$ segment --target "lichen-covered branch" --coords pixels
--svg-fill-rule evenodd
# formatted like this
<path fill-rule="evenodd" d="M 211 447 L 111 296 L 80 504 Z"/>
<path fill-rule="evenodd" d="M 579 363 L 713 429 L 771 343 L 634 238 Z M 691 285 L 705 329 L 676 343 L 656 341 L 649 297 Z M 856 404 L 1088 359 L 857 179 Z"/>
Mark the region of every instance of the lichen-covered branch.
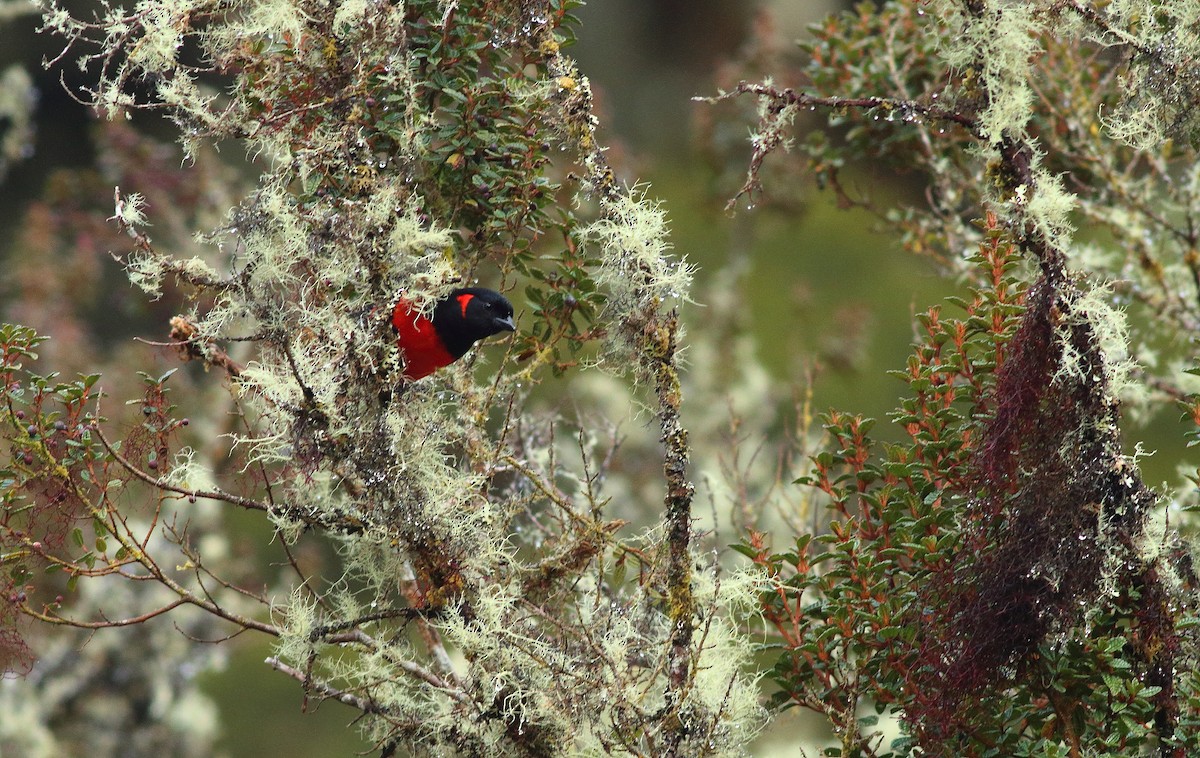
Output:
<path fill-rule="evenodd" d="M 891 207 L 867 197 L 854 201 L 904 233 L 904 244 L 917 252 L 935 251 L 971 284 L 971 296 L 950 301 L 966 315 L 950 320 L 936 307 L 918 318 L 919 339 L 905 373 L 910 389 L 895 417 L 911 439 L 898 449 L 873 449 L 869 420 L 831 413 L 828 444 L 804 481 L 829 498 L 835 520 L 828 534 L 800 534 L 792 551 L 770 553 L 764 536 L 752 534 L 743 551 L 778 582 L 778 595 L 763 602 L 768 622 L 784 642 L 780 701 L 825 713 L 846 747 L 863 744 L 860 697 L 893 705 L 922 754 L 949 755 L 1051 749 L 1070 754 L 1118 750 L 1180 757 L 1196 750 L 1194 684 L 1174 663 L 1197 653 L 1192 565 L 1153 507 L 1172 495 L 1151 491 L 1121 439 L 1133 413 L 1149 405 L 1135 378 L 1195 412 L 1180 369 L 1195 356 L 1169 366 L 1131 366 L 1131 330 L 1160 345 L 1195 323 L 1193 254 L 1196 211 L 1194 18 L 1177 4 L 947 0 L 864 5 L 822 23 L 805 49 L 812 91 L 743 83 L 712 101 L 727 106 L 741 93 L 756 96 L 759 105 L 746 191 L 763 191 L 759 175 L 768 154 L 795 145 L 798 125 L 814 131 L 801 148 L 819 184 L 845 193 L 837 174 L 880 161 L 928 179 L 927 206 Z M 1111 244 L 1075 234 L 1075 223 L 1098 223 L 1116 238 Z M 1144 303 L 1146 322 L 1130 326 L 1115 303 Z M 1015 702 L 1021 719 L 987 716 L 992 704 Z M 1131 708 L 1140 714 L 1137 726 L 1115 725 L 1113 713 Z M 1113 711 L 1097 687 L 1128 693 Z M 834 130 L 802 117 L 800 105 L 816 109 Z M 1155 640 L 1152 645 L 1128 644 L 1124 635 Z"/>
<path fill-rule="evenodd" d="M 187 245 L 154 223 L 157 197 L 124 180 L 111 216 L 129 251 L 115 255 L 132 281 L 153 298 L 171 299 L 170 349 L 207 370 L 145 377 L 146 395 L 131 408 L 137 433 L 121 435 L 68 385 L 32 406 L 38 429 L 22 432 L 19 418 L 40 380 L 16 364 L 7 421 L 19 452 L 30 456 L 9 489 L 43 508 L 61 493 L 77 506 L 70 519 L 99 515 L 129 524 L 128 504 L 143 497 L 155 505 L 146 532 L 168 536 L 166 548 L 145 539 L 136 545 L 146 576 L 129 573 L 130 555 L 109 556 L 110 535 L 79 535 L 73 548 L 38 520 L 13 519 L 3 537 L 19 547 L 53 533 L 53 549 L 20 556 L 34 569 L 49 562 L 78 582 L 104 578 L 159 584 L 233 628 L 275 635 L 271 668 L 297 680 L 308 696 L 338 700 L 363 711 L 362 731 L 382 754 L 530 755 L 611 754 L 693 756 L 739 753 L 762 723 L 756 688 L 742 670 L 751 649 L 729 610 L 754 596 L 747 578 L 721 575 L 696 556 L 679 356 L 683 334 L 678 305 L 689 297 L 690 268 L 672 254 L 664 212 L 640 190 L 621 186 L 598 145 L 588 81 L 562 53 L 572 1 L 341 3 L 318 7 L 266 0 L 240 4 L 151 0 L 131 12 L 100 7 L 85 21 L 47 2 L 44 26 L 66 40 L 60 63 L 77 56 L 96 80 L 75 94 L 105 115 L 160 108 L 180 127 L 183 148 L 202 168 L 208 141 L 237 141 L 263 160 L 261 171 L 207 227 L 187 230 Z M 612 503 L 602 484 L 613 457 L 586 421 L 543 408 L 528 390 L 547 376 L 625 372 L 651 391 L 661 433 L 666 511 L 655 526 L 627 535 L 632 516 L 664 501 Z M 424 314 L 453 288 L 480 279 L 518 301 L 519 332 L 508 345 L 484 344 L 428 377 L 408 379 L 391 314 L 402 299 Z M 275 539 L 257 548 L 287 570 L 261 578 L 211 534 L 196 544 L 186 526 L 196 509 L 240 508 L 269 522 Z M 41 440 L 41 428 L 61 415 L 68 407 L 65 437 L 102 463 L 85 472 Z M 232 421 L 201 418 L 200 390 L 225 396 Z M 9 610 L 47 619 L 32 599 L 51 590 L 30 580 L 27 595 Z M 144 621 L 175 608 L 161 602 L 120 617 Z M 577 449 L 563 453 L 558 429 L 569 429 Z M 116 615 L 84 623 L 117 627 Z M 184 581 L 159 568 L 185 566 Z M 15 365 L 28 345 L 9 352 Z"/>

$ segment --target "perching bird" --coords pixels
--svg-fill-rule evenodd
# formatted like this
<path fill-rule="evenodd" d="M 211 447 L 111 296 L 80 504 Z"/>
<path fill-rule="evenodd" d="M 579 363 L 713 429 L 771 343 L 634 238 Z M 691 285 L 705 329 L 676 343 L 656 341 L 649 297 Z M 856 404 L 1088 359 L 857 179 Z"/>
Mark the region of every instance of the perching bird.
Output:
<path fill-rule="evenodd" d="M 397 343 L 404 360 L 404 377 L 409 380 L 420 379 L 461 358 L 476 341 L 504 331 L 515 331 L 512 304 L 500 293 L 489 289 L 472 287 L 455 290 L 436 304 L 431 318 L 427 318 L 412 310 L 408 300 L 402 299 L 395 305 L 392 322 L 398 336 Z"/>

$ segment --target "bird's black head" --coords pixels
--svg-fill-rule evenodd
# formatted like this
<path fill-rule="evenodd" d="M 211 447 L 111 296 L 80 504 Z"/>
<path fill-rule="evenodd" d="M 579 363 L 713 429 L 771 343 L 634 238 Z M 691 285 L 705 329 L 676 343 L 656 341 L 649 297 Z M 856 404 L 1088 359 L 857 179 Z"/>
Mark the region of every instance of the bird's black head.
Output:
<path fill-rule="evenodd" d="M 450 354 L 457 358 L 462 356 L 478 340 L 505 331 L 515 331 L 513 305 L 500 293 L 490 289 L 473 287 L 454 290 L 436 305 L 433 317 L 434 326 Z"/>

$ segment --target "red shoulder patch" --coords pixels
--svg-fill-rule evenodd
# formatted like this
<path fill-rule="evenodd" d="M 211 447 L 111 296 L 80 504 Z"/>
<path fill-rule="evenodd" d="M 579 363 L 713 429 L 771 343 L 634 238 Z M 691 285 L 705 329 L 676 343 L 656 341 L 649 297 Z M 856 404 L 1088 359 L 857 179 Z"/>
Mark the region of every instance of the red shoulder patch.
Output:
<path fill-rule="evenodd" d="M 449 364 L 455 360 L 445 347 L 432 322 L 411 309 L 411 303 L 405 299 L 401 299 L 394 308 L 392 322 L 397 334 L 397 345 L 404 360 L 404 377 L 410 380 L 420 379 Z"/>

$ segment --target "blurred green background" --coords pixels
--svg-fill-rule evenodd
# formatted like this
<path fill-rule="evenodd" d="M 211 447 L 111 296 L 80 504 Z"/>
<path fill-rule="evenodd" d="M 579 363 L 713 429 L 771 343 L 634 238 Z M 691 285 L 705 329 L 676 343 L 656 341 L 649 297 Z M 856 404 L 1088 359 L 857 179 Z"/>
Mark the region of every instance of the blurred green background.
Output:
<path fill-rule="evenodd" d="M 881 417 L 895 406 L 902 384 L 885 373 L 904 365 L 912 335 L 911 315 L 959 291 L 957 286 L 936 276 L 931 266 L 904 253 L 867 213 L 836 209 L 832 197 L 807 189 L 767 186 L 767 195 L 786 195 L 791 201 L 728 214 L 723 207 L 735 185 L 716 175 L 694 146 L 694 114 L 708 105 L 692 103 L 690 97 L 715 93 L 714 71 L 743 47 L 761 9 L 773 12 L 775 38 L 783 47 L 804 33 L 804 27 L 840 3 L 786 0 L 758 5 L 744 0 L 597 0 L 577 11 L 583 23 L 573 53 L 593 85 L 604 124 L 601 135 L 623 180 L 649 182 L 648 194 L 661 200 L 669 213 L 677 251 L 698 266 L 700 293 L 716 271 L 732 265 L 743 272 L 743 306 L 762 361 L 779 381 L 802 380 L 806 367 L 820 366 L 813 389 L 818 411 L 833 406 Z M 237 640 L 227 669 L 202 675 L 207 689 L 219 702 L 225 731 L 221 746 L 232 758 L 283 754 L 292 758 L 350 756 L 369 748 L 348 725 L 356 713 L 338 703 L 310 704 L 310 713 L 301 713 L 302 694 L 294 682 L 263 665 L 269 646 L 246 635 Z M 38 82 L 38 137 L 32 158 L 14 167 L 0 189 L 0 260 L 6 260 L 28 207 L 56 169 L 93 165 L 99 158 L 90 138 L 91 115 L 63 92 L 55 74 L 41 71 L 39 60 L 58 53 L 55 43 L 36 34 L 36 20 L 25 16 L 0 25 L 0 68 L 22 62 Z M 1161 453 L 1146 463 L 1148 482 L 1174 479 L 1173 462 L 1182 458 L 1181 428 L 1171 413 L 1161 413 L 1139 435 Z M 856 176 L 859 189 L 919 204 L 922 189 L 885 174 Z M 762 739 L 760 755 L 794 755 L 794 715 L 788 715 Z M 162 330 L 143 313 L 114 314 L 114 330 L 155 336 Z M 704 329 L 702 304 L 689 310 L 690 330 Z"/>

